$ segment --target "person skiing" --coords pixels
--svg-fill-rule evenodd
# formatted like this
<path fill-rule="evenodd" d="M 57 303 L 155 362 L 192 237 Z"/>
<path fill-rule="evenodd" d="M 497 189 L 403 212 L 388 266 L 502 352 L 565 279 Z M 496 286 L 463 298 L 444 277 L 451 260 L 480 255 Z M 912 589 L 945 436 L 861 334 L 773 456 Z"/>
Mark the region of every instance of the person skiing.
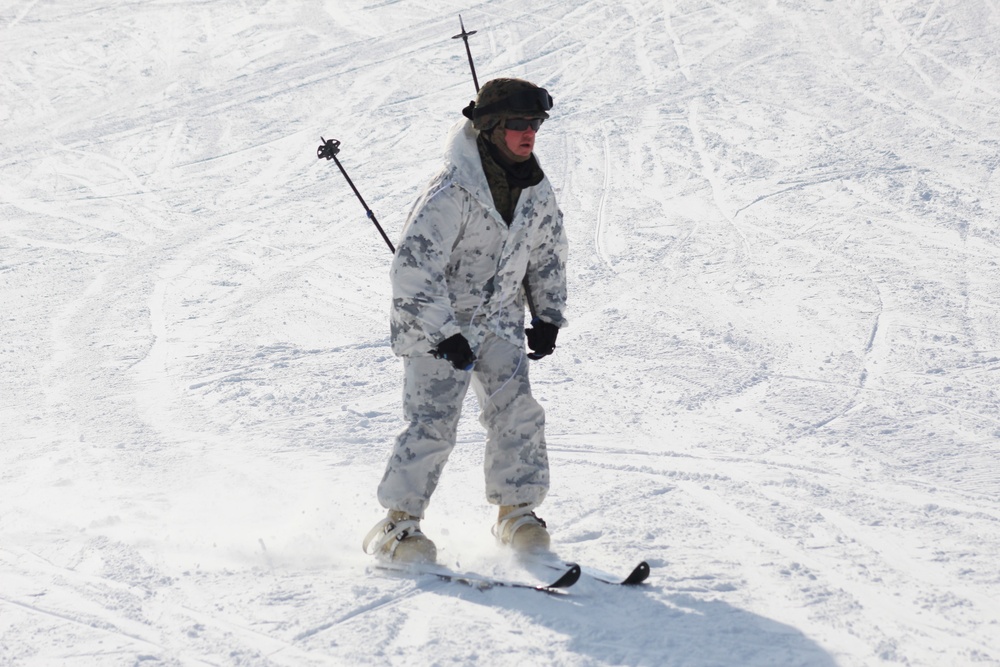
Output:
<path fill-rule="evenodd" d="M 419 526 L 455 442 L 462 403 L 470 383 L 476 392 L 487 437 L 485 451 L 486 497 L 500 508 L 493 532 L 499 541 L 519 551 L 546 551 L 551 543 L 545 522 L 534 513 L 549 489 L 549 472 L 544 433 L 544 410 L 531 395 L 527 358 L 537 360 L 554 352 L 559 329 L 565 325 L 567 240 L 555 193 L 533 153 L 536 135 L 553 104 L 548 91 L 522 79 L 500 78 L 486 82 L 447 137 L 444 166 L 416 202 L 408 218 L 392 264 L 391 340 L 393 352 L 404 360 L 404 429 L 396 439 L 376 496 L 388 515 L 374 526 L 363 541 L 363 550 L 380 558 L 400 562 L 436 561 L 437 548 Z M 525 329 L 525 306 L 532 315 L 530 328 Z"/>

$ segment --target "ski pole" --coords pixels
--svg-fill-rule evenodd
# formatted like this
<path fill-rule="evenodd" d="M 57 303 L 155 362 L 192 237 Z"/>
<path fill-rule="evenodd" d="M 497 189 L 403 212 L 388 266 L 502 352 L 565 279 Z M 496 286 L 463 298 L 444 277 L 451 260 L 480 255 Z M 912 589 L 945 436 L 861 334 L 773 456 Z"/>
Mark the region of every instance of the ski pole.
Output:
<path fill-rule="evenodd" d="M 476 33 L 476 31 L 467 32 L 464 27 L 464 23 L 462 20 L 461 15 L 459 15 L 462 32 L 459 34 L 452 37 L 454 39 L 462 38 L 464 42 L 471 71 L 476 91 L 478 93 L 480 88 L 477 77 L 472 55 L 470 50 L 468 37 Z"/>
<path fill-rule="evenodd" d="M 353 183 L 340 161 L 336 157 L 339 152 L 340 141 L 334 139 L 326 140 L 321 136 L 322 145 L 317 148 L 317 158 L 320 159 L 334 160 L 339 169 L 364 208 L 368 217 L 374 224 L 392 253 L 395 254 L 395 248 L 376 218 L 374 213 L 368 206 L 360 193 Z"/>

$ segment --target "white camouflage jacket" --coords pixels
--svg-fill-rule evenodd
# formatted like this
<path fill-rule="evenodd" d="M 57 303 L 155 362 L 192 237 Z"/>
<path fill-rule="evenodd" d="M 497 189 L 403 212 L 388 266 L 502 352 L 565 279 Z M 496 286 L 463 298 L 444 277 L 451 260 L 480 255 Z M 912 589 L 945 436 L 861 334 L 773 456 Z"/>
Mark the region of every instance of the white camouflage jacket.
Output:
<path fill-rule="evenodd" d="M 452 128 L 447 141 L 445 166 L 417 201 L 407 221 L 392 264 L 391 340 L 393 351 L 400 356 L 426 354 L 445 339 L 462 332 L 475 352 L 487 332 L 521 346 L 524 336 L 525 288 L 536 316 L 559 327 L 565 325 L 567 242 L 561 214 L 548 178 L 522 191 L 509 227 L 495 207 L 476 144 L 477 133 L 465 119 Z"/>

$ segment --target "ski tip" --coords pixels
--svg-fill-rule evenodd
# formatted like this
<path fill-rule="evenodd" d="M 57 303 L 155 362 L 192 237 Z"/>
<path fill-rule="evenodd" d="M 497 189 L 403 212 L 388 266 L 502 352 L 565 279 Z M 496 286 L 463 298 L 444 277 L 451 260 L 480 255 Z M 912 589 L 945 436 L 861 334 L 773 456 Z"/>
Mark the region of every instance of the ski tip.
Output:
<path fill-rule="evenodd" d="M 570 565 L 569 569 L 557 580 L 546 587 L 549 588 L 565 588 L 573 585 L 580 579 L 582 572 L 581 567 L 576 563 Z"/>
<path fill-rule="evenodd" d="M 650 565 L 645 561 L 641 561 L 621 584 L 624 585 L 635 585 L 644 582 L 648 577 L 650 573 Z"/>

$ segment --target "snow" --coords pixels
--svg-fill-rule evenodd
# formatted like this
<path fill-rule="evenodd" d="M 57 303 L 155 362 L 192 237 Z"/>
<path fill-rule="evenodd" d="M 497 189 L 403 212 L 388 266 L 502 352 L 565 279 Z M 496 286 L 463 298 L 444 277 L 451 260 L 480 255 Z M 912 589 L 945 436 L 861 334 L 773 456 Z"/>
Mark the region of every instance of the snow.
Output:
<path fill-rule="evenodd" d="M 10 1 L 0 10 L 0 665 L 614 665 L 739 666 L 1000 665 L 1000 222 L 1000 4 L 995 0 L 604 0 L 459 2 L 414 0 Z M 643 558 L 655 568 L 643 590 L 622 590 L 581 582 L 567 598 L 511 589 L 484 591 L 372 571 L 360 538 L 383 515 L 374 495 L 400 416 L 400 364 L 388 347 L 389 252 L 333 163 L 315 159 L 320 137 L 340 139 L 343 166 L 394 240 L 418 191 L 437 168 L 446 131 L 475 93 L 457 23 L 462 13 L 480 80 L 521 75 L 549 88 L 557 103 L 536 150 L 559 195 L 571 238 L 571 320 L 554 355 L 531 366 L 536 394 L 546 407 L 554 486 L 542 510 L 562 554 L 602 571 L 621 575 Z M 482 430 L 470 396 L 456 449 L 424 524 L 448 566 L 518 576 L 489 533 L 494 511 L 482 498 Z"/>

